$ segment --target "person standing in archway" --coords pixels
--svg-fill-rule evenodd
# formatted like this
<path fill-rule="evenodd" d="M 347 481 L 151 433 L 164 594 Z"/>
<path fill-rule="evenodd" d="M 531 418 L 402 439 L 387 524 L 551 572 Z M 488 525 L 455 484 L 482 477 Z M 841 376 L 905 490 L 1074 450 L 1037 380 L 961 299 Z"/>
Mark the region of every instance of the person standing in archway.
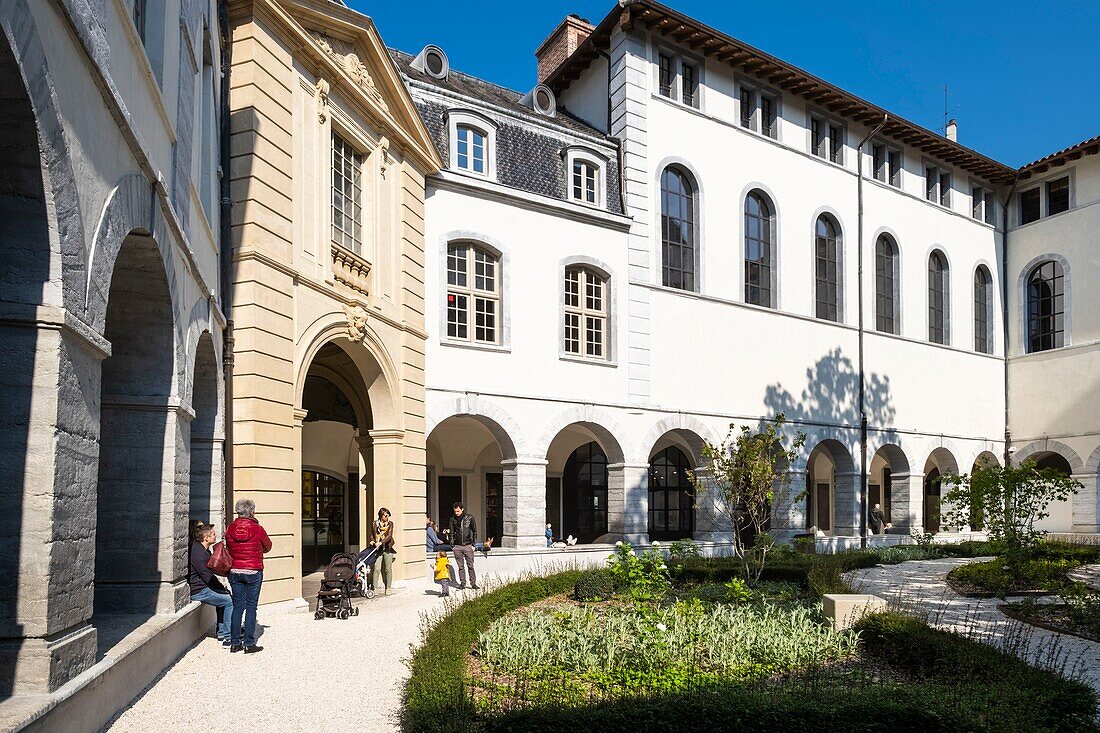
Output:
<path fill-rule="evenodd" d="M 474 565 L 474 559 L 477 531 L 474 517 L 465 512 L 463 502 L 456 502 L 453 506 L 454 515 L 450 520 L 450 533 L 454 556 L 459 578 L 458 590 L 465 589 L 468 569 L 471 589 L 478 589 Z"/>
<path fill-rule="evenodd" d="M 393 532 L 394 528 L 389 510 L 383 507 L 378 512 L 378 518 L 373 524 L 373 543 L 377 553 L 374 566 L 373 583 L 374 590 L 377 592 L 383 583 L 385 586 L 385 594 L 388 595 L 392 582 L 392 567 L 395 553 Z"/>

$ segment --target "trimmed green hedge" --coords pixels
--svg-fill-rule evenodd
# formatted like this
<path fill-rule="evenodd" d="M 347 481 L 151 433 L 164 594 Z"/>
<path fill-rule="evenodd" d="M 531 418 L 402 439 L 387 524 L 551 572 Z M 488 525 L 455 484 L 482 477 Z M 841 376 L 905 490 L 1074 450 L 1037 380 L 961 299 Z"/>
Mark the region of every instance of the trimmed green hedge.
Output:
<path fill-rule="evenodd" d="M 506 613 L 551 596 L 572 591 L 577 581 L 586 571 L 567 571 L 544 577 L 537 577 L 519 581 L 470 599 L 434 625 L 413 654 L 410 663 L 411 675 L 405 687 L 401 719 L 403 730 L 420 733 L 456 733 L 476 730 L 473 705 L 466 693 L 464 682 L 466 659 L 480 632 Z"/>

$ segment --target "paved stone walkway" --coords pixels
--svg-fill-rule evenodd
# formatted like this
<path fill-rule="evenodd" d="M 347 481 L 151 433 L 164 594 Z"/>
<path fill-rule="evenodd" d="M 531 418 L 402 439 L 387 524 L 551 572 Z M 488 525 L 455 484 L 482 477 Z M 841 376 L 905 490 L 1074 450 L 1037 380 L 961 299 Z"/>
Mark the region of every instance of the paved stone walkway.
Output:
<path fill-rule="evenodd" d="M 1093 564 L 1084 566 L 1068 573 L 1067 576 L 1072 580 L 1085 583 L 1086 586 L 1095 591 L 1100 591 L 1100 564 Z"/>
<path fill-rule="evenodd" d="M 114 733 L 140 733 L 187 730 L 244 730 L 269 732 L 320 730 L 397 731 L 396 718 L 411 645 L 419 640 L 421 614 L 442 605 L 436 586 L 425 579 L 415 579 L 399 592 L 370 600 L 355 599 L 361 615 L 343 621 L 332 618 L 317 622 L 311 613 L 290 611 L 287 606 L 259 608 L 258 623 L 262 632 L 258 642 L 265 650 L 255 655 L 231 654 L 212 637 L 205 638 L 192 648 L 104 730 Z M 208 715 L 207 726 L 195 715 Z"/>
<path fill-rule="evenodd" d="M 996 645 L 1011 649 L 1025 659 L 1039 666 L 1063 670 L 1068 676 L 1080 678 L 1100 693 L 1100 644 L 1073 636 L 1049 631 L 1010 619 L 999 611 L 1000 599 L 976 599 L 958 595 L 946 584 L 946 576 L 954 567 L 991 558 L 948 558 L 928 561 L 914 561 L 853 571 L 844 575 L 845 579 L 856 592 L 874 594 L 886 599 L 891 606 L 915 612 L 925 616 L 931 625 L 950 630 Z"/>

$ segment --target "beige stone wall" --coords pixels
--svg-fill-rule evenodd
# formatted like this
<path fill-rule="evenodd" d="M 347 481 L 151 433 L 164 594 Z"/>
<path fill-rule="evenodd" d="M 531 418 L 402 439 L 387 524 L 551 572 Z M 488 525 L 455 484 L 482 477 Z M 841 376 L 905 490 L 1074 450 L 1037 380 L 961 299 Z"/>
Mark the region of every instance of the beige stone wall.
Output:
<path fill-rule="evenodd" d="M 421 132 L 400 124 L 405 88 L 389 82 L 389 62 L 377 37 L 355 13 L 306 1 L 257 0 L 233 4 L 231 20 L 234 47 L 231 86 L 234 222 L 234 498 L 252 497 L 275 546 L 265 562 L 264 603 L 301 596 L 301 458 L 302 392 L 311 363 L 326 343 L 336 343 L 348 356 L 355 372 L 347 380 L 359 393 L 349 397 L 363 404 L 370 424 L 360 425 L 358 440 L 366 476 L 349 491 L 359 491 L 359 536 L 366 537 L 373 511 L 381 505 L 392 509 L 398 532 L 397 579 L 420 573 L 423 561 L 424 453 L 424 176 L 435 164 L 401 143 Z M 334 247 L 331 241 L 331 137 L 335 129 L 364 155 L 361 171 L 364 207 L 361 257 Z M 359 83 L 347 53 L 360 59 L 371 83 Z"/>

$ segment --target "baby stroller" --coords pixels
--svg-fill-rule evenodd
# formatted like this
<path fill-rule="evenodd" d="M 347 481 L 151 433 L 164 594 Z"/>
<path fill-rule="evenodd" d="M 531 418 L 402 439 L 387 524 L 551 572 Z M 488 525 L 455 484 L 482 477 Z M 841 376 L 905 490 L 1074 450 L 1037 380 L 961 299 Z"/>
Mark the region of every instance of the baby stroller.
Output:
<path fill-rule="evenodd" d="M 356 560 L 355 573 L 355 591 L 359 593 L 362 597 L 369 599 L 373 598 L 375 594 L 372 581 L 374 563 L 377 556 L 377 548 L 372 547 L 364 549 L 360 552 Z"/>
<path fill-rule="evenodd" d="M 342 620 L 359 614 L 359 609 L 353 607 L 351 601 L 352 584 L 355 578 L 355 556 L 350 553 L 338 553 L 333 555 L 325 571 L 317 596 L 317 608 L 315 612 L 315 619 L 320 620 L 328 616 L 334 616 Z"/>

